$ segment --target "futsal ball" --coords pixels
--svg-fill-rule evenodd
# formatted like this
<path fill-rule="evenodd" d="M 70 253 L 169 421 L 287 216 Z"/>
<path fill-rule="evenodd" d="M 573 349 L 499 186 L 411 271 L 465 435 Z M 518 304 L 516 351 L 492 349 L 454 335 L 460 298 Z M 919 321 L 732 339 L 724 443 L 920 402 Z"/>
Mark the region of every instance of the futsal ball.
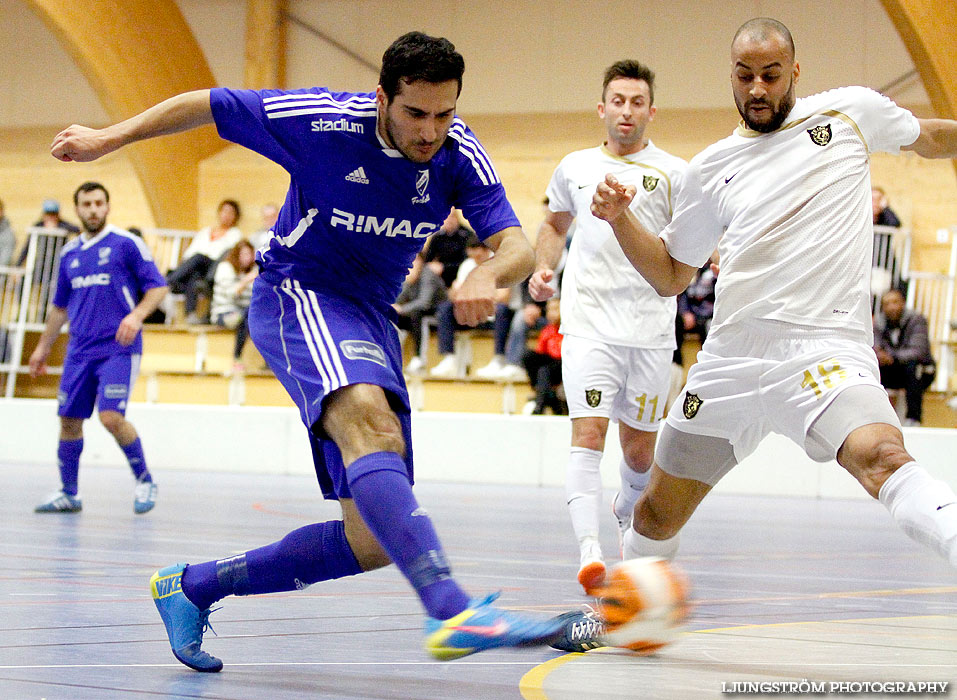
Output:
<path fill-rule="evenodd" d="M 610 569 L 598 600 L 598 611 L 607 628 L 601 640 L 608 645 L 630 649 L 641 654 L 650 654 L 672 642 L 677 638 L 690 610 L 688 599 L 689 590 L 686 578 L 677 567 L 666 560 L 655 557 L 644 557 L 621 562 Z"/>

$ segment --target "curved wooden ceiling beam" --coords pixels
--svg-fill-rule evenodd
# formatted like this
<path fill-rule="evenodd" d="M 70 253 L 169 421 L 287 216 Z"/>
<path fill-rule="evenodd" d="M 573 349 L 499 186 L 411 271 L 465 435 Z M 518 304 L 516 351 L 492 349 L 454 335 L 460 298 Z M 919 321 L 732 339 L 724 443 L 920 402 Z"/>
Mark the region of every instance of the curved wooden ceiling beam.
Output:
<path fill-rule="evenodd" d="M 174 0 L 150 0 L 146 2 L 115 2 L 111 0 L 24 0 L 56 37 L 86 78 L 113 123 L 128 118 L 166 98 L 182 92 L 215 86 L 215 80 L 203 54 Z M 158 227 L 196 228 L 198 163 L 225 147 L 212 126 L 140 143 L 125 148 L 141 181 Z"/>
<path fill-rule="evenodd" d="M 957 3 L 934 0 L 882 0 L 883 5 L 904 43 L 921 78 L 936 115 L 941 118 L 957 119 L 957 73 L 954 69 L 957 65 Z M 957 170 L 957 160 L 954 165 Z"/>

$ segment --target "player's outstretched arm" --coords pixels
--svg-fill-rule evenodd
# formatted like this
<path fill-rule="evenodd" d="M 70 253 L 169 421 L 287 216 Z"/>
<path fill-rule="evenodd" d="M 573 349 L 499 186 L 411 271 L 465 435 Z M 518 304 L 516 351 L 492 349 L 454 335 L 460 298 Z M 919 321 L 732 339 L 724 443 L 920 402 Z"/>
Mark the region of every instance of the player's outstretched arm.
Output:
<path fill-rule="evenodd" d="M 529 280 L 529 293 L 535 301 L 544 301 L 553 296 L 555 291 L 551 285 L 554 275 L 554 268 L 559 263 L 564 246 L 568 231 L 574 218 L 570 212 L 549 212 L 540 227 L 536 240 L 536 268 Z"/>
<path fill-rule="evenodd" d="M 687 288 L 697 268 L 680 262 L 671 257 L 663 240 L 643 226 L 628 207 L 637 192 L 634 185 L 621 185 L 613 175 L 608 174 L 604 182 L 598 185 L 591 208 L 592 214 L 610 223 L 617 239 L 628 260 L 660 296 L 674 296 Z"/>
<path fill-rule="evenodd" d="M 46 360 L 59 333 L 68 318 L 66 309 L 51 305 L 48 311 L 44 329 L 38 341 L 36 348 L 29 358 L 29 366 L 31 378 L 36 378 L 46 373 Z"/>
<path fill-rule="evenodd" d="M 915 142 L 902 148 L 902 150 L 914 151 L 919 155 L 926 158 L 957 158 L 957 121 L 944 119 L 919 119 L 920 127 L 920 134 Z"/>
<path fill-rule="evenodd" d="M 136 141 L 176 133 L 198 127 L 212 122 L 213 118 L 208 90 L 199 90 L 181 94 L 166 100 L 129 119 L 101 129 L 94 129 L 74 124 L 58 134 L 51 145 L 51 155 L 64 162 L 74 161 L 85 162 L 94 160 Z"/>

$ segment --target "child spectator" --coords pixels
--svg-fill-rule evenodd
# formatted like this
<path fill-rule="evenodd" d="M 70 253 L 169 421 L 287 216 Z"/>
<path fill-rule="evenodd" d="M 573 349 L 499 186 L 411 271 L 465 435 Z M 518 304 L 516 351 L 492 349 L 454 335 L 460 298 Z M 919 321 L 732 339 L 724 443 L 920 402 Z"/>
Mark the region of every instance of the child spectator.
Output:
<path fill-rule="evenodd" d="M 554 415 L 568 415 L 567 403 L 560 395 L 562 380 L 561 347 L 563 338 L 559 331 L 561 319 L 559 298 L 551 298 L 546 305 L 546 317 L 547 323 L 541 330 L 535 350 L 526 350 L 523 361 L 526 371 L 536 391 L 533 415 L 541 415 L 545 408 L 551 408 Z"/>

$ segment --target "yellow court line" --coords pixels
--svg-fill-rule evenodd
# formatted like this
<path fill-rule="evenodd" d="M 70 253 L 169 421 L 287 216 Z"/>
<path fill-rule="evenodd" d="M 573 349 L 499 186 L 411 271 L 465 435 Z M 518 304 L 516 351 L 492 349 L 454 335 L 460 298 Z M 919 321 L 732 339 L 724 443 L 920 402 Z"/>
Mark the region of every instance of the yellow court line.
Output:
<path fill-rule="evenodd" d="M 523 700 L 549 700 L 543 688 L 546 677 L 555 669 L 576 658 L 586 656 L 586 653 L 569 653 L 538 665 L 526 673 L 519 682 L 519 689 Z M 688 634 L 701 634 L 733 632 L 748 629 L 780 627 L 784 626 L 874 622 L 896 620 L 924 619 L 938 617 L 948 618 L 955 616 L 944 614 L 942 615 L 922 615 L 826 620 L 812 620 L 778 623 L 756 624 L 688 631 Z"/>
<path fill-rule="evenodd" d="M 529 671 L 522 677 L 519 683 L 519 689 L 523 700 L 549 700 L 543 687 L 546 676 L 560 666 L 577 657 L 585 656 L 585 654 L 572 652 L 540 664 Z"/>

